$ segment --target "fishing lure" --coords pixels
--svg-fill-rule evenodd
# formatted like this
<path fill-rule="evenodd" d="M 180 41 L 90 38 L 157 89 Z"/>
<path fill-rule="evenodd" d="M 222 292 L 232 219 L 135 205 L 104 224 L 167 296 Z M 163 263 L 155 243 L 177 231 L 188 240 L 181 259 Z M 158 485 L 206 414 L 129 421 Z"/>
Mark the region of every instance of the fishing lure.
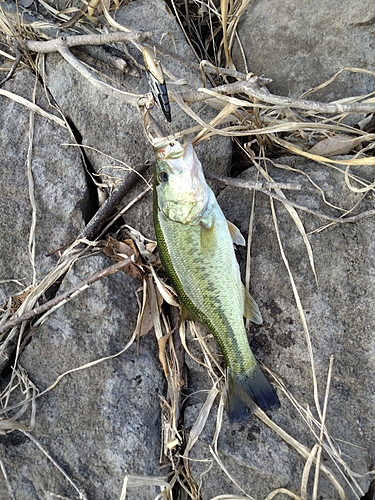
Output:
<path fill-rule="evenodd" d="M 149 85 L 155 101 L 157 100 L 167 121 L 171 124 L 171 112 L 167 89 L 164 75 L 160 61 L 156 56 L 153 50 L 147 46 L 142 47 L 142 53 L 146 68 Z"/>

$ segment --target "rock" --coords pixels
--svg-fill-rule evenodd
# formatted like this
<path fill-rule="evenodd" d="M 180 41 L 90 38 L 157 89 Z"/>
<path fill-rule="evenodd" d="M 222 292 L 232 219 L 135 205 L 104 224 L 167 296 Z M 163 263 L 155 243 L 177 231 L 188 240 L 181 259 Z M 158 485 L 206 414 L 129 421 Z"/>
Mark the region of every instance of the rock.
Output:
<path fill-rule="evenodd" d="M 308 0 L 303 0 L 296 3 L 292 0 L 287 0 L 277 4 L 271 0 L 261 0 L 255 3 L 250 3 L 240 19 L 238 33 L 245 52 L 249 71 L 258 75 L 263 75 L 274 80 L 269 86 L 270 91 L 280 95 L 297 97 L 311 88 L 321 85 L 341 69 L 349 67 L 375 71 L 375 59 L 372 40 L 374 35 L 373 4 L 372 0 L 360 0 L 356 2 L 335 0 L 333 1 L 319 0 L 312 3 Z M 310 96 L 314 100 L 330 101 L 373 92 L 374 86 L 374 75 L 358 72 L 344 72 L 332 83 Z M 232 55 L 237 69 L 244 69 L 241 52 L 237 45 Z"/>
<path fill-rule="evenodd" d="M 375 427 L 368 415 L 374 414 L 375 408 L 372 396 L 374 347 L 370 336 L 375 327 L 371 306 L 375 298 L 373 252 L 374 218 L 365 218 L 355 223 L 337 224 L 323 231 L 310 234 L 309 239 L 314 253 L 318 285 L 311 270 L 305 246 L 291 218 L 280 203 L 275 204 L 281 239 L 294 277 L 309 329 L 319 392 L 319 405 L 323 406 L 330 356 L 334 357 L 326 422 L 329 434 L 334 440 L 339 456 L 351 470 L 361 475 L 373 468 Z M 318 416 L 315 408 L 311 368 L 305 336 L 286 269 L 281 258 L 267 195 L 257 193 L 252 251 L 252 270 L 251 293 L 259 305 L 264 321 L 262 325 L 250 327 L 250 344 L 256 356 L 280 378 L 288 391 L 304 409 L 309 407 L 312 415 Z M 225 415 L 218 443 L 219 456 L 227 470 L 248 495 L 254 498 L 264 498 L 275 488 L 286 487 L 296 494 L 300 492 L 302 472 L 305 463 L 297 453 L 254 416 L 249 421 L 230 426 Z M 217 407 L 213 409 L 203 433 L 190 454 L 190 467 L 205 499 L 220 495 L 241 493 L 214 460 L 209 448 L 214 437 Z M 348 210 L 358 203 L 355 213 L 371 209 L 375 200 L 372 192 L 361 202 L 361 195 L 347 190 L 342 169 L 323 168 L 316 163 L 294 158 L 279 159 L 278 167 L 290 166 L 310 176 L 327 194 L 329 202 Z M 281 408 L 269 414 L 273 421 L 298 441 L 311 449 L 316 442 L 306 423 L 279 387 Z M 270 175 L 278 182 L 302 182 L 302 192 L 285 192 L 288 198 L 311 209 L 337 216 L 342 213 L 327 206 L 316 189 L 299 174 L 277 169 L 269 165 Z M 251 201 L 251 192 L 231 187 L 225 189 L 218 199 L 227 217 L 236 224 L 247 238 Z M 211 382 L 198 364 L 189 359 L 191 392 L 199 391 L 185 413 L 185 426 L 190 429 L 206 396 L 203 391 L 211 388 Z M 321 473 L 318 492 L 322 498 L 339 498 L 329 480 Z M 326 221 L 299 210 L 305 229 L 313 231 Z M 359 497 L 368 490 L 372 476 L 360 476 L 357 480 L 362 490 L 354 488 Z M 361 177 L 373 181 L 372 168 L 360 167 Z M 334 465 L 323 451 L 323 462 L 341 480 Z M 243 270 L 246 257 L 246 249 L 237 249 Z M 357 498 L 345 482 L 341 481 L 348 498 Z M 195 356 L 200 356 L 190 339 L 189 346 Z M 244 174 L 246 179 L 256 179 L 251 170 Z M 311 472 L 309 487 L 312 492 Z"/>
<path fill-rule="evenodd" d="M 123 480 L 126 474 L 160 476 L 159 464 L 160 444 L 160 395 L 164 390 L 163 374 L 159 366 L 156 341 L 149 335 L 141 339 L 138 354 L 136 341 L 121 355 L 67 375 L 50 391 L 37 400 L 37 417 L 33 435 L 85 494 L 87 498 L 107 499 L 120 497 Z M 20 361 L 33 383 L 42 391 L 51 385 L 63 373 L 104 357 L 116 355 L 129 342 L 135 327 L 137 311 L 135 292 L 139 284 L 122 271 L 97 283 L 61 308 L 39 328 Z M 66 479 L 28 439 L 10 435 L 5 442 L 6 456 L 3 460 L 11 483 L 17 494 L 17 499 L 39 498 L 39 492 L 75 498 L 77 494 Z M 111 264 L 110 260 L 102 255 L 76 262 L 72 273 L 67 275 L 60 291 L 68 290 L 76 283 Z M 153 498 L 158 492 L 143 487 L 140 492 L 136 489 L 129 489 L 131 500 L 144 498 L 147 491 Z M 18 470 L 24 471 L 20 477 Z"/>
<path fill-rule="evenodd" d="M 35 265 L 37 281 L 41 279 L 57 262 L 58 254 L 51 254 L 74 239 L 84 226 L 84 220 L 91 216 L 85 173 L 78 150 L 62 144 L 70 144 L 72 140 L 67 129 L 48 119 L 35 113 L 35 119 L 31 161 L 36 209 L 35 250 Z M 0 96 L 0 115 L 6 117 L 0 129 L 0 147 L 1 155 L 0 208 L 2 216 L 0 222 L 0 232 L 2 244 L 2 280 L 16 279 L 28 284 L 32 283 L 32 270 L 28 250 L 28 245 L 32 216 L 32 208 L 29 196 L 29 186 L 27 170 L 27 157 L 30 129 L 29 122 L 30 112 L 23 106 L 6 97 Z M 5 89 L 31 101 L 36 78 L 27 70 L 23 70 L 5 85 Z M 37 84 L 37 103 L 41 108 L 55 116 L 60 117 L 55 109 L 49 106 L 44 90 L 41 85 Z M 19 284 L 12 282 L 3 285 L 0 294 L 2 302 L 11 294 L 21 291 Z"/>

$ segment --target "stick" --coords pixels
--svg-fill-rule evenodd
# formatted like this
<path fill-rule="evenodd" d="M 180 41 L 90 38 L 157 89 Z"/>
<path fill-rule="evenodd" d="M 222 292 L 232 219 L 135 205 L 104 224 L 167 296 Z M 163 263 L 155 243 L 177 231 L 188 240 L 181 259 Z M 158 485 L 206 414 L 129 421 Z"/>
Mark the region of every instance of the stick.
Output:
<path fill-rule="evenodd" d="M 284 204 L 288 204 L 307 213 L 323 218 L 332 222 L 341 224 L 346 223 L 352 223 L 357 222 L 361 219 L 375 215 L 375 209 L 371 209 L 350 217 L 336 217 L 330 216 L 321 212 L 310 209 L 298 203 L 273 193 L 270 189 L 275 188 L 286 189 L 293 190 L 301 189 L 302 186 L 297 184 L 281 183 L 275 183 L 259 181 L 247 181 L 247 180 L 231 178 L 212 173 L 212 172 L 205 171 L 205 177 L 208 179 L 215 180 L 224 184 L 241 188 L 258 190 L 279 201 Z"/>
<path fill-rule="evenodd" d="M 300 184 L 282 183 L 274 182 L 258 181 L 254 181 L 235 178 L 228 177 L 217 174 L 210 172 L 205 171 L 205 177 L 209 179 L 218 181 L 227 185 L 232 186 L 248 189 L 253 189 L 262 191 L 276 188 L 280 189 L 295 190 L 299 190 L 303 188 Z"/>
<path fill-rule="evenodd" d="M 24 41 L 24 45 L 29 51 L 46 54 L 60 51 L 60 47 L 69 48 L 82 45 L 100 45 L 109 44 L 117 42 L 122 42 L 141 43 L 151 36 L 151 32 L 131 31 L 125 32 L 118 32 L 106 34 L 90 35 L 62 36 L 58 38 L 46 41 L 28 40 Z"/>
<path fill-rule="evenodd" d="M 132 263 L 132 258 L 127 258 L 123 260 L 95 273 L 74 286 L 69 290 L 41 305 L 27 312 L 16 318 L 7 322 L 0 327 L 0 334 L 7 330 L 16 326 L 24 321 L 27 321 L 45 312 L 63 302 L 65 302 L 70 299 L 74 295 L 78 294 L 100 279 L 104 278 L 124 269 Z"/>
<path fill-rule="evenodd" d="M 149 163 L 145 163 L 136 170 L 133 170 L 123 182 L 123 183 L 116 187 L 112 193 L 98 210 L 80 234 L 77 239 L 85 238 L 90 240 L 94 238 L 95 234 L 99 232 L 102 227 L 106 222 L 108 218 L 112 213 L 115 208 L 133 187 L 139 179 L 141 177 L 145 174 L 150 165 Z"/>

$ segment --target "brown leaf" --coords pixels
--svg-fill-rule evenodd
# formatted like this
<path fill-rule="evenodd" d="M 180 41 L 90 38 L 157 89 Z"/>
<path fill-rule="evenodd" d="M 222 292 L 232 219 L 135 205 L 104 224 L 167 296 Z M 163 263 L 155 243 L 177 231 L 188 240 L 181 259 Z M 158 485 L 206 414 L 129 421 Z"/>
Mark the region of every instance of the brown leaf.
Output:
<path fill-rule="evenodd" d="M 103 252 L 114 260 L 119 261 L 131 256 L 134 255 L 134 250 L 130 246 L 123 242 L 117 240 L 109 235 L 108 234 L 106 238 L 107 242 L 105 248 L 104 246 Z"/>
<path fill-rule="evenodd" d="M 169 372 L 168 368 L 167 353 L 166 354 L 167 343 L 172 333 L 172 330 L 162 337 L 163 338 L 158 339 L 158 344 L 159 352 L 158 356 L 163 368 L 164 373 L 166 378 L 168 378 Z"/>
<path fill-rule="evenodd" d="M 150 303 L 149 296 L 147 296 L 146 302 L 142 317 L 139 334 L 141 336 L 145 335 L 152 329 L 154 325 L 152 308 Z M 158 304 L 159 314 L 163 303 L 163 298 L 155 286 L 157 300 Z"/>
<path fill-rule="evenodd" d="M 103 248 L 103 252 L 109 257 L 115 261 L 118 262 L 134 255 L 135 253 L 132 247 L 126 243 L 117 240 L 109 235 L 106 237 L 107 241 L 107 245 Z M 131 277 L 137 279 L 141 281 L 143 276 L 139 268 L 133 263 L 129 263 L 129 265 L 124 269 L 127 274 Z"/>
<path fill-rule="evenodd" d="M 359 144 L 363 141 L 363 137 L 354 137 L 339 134 L 335 134 L 330 137 L 320 141 L 313 146 L 308 152 L 308 153 L 326 157 L 338 155 L 344 155 L 349 153 L 355 146 Z"/>

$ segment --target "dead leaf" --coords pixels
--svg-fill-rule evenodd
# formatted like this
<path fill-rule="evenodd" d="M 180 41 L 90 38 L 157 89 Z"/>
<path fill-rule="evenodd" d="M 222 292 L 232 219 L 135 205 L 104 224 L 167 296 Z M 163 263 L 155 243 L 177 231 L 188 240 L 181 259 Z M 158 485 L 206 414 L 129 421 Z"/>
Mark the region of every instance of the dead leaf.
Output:
<path fill-rule="evenodd" d="M 168 380 L 169 371 L 168 366 L 167 355 L 166 351 L 167 343 L 172 333 L 172 330 L 162 337 L 163 338 L 158 339 L 159 355 L 158 353 L 159 361 L 161 362 L 165 376 Z"/>
<path fill-rule="evenodd" d="M 347 154 L 357 145 L 361 143 L 364 139 L 361 137 L 354 137 L 338 134 L 331 135 L 332 136 L 320 141 L 313 146 L 308 152 L 308 153 L 326 157 L 338 155 L 343 155 Z"/>
<path fill-rule="evenodd" d="M 150 303 L 149 296 L 147 296 L 145 306 L 142 315 L 139 332 L 139 336 L 144 336 L 153 328 L 154 324 L 152 309 Z M 160 314 L 161 307 L 163 303 L 163 298 L 155 286 L 158 308 Z"/>
<path fill-rule="evenodd" d="M 176 307 L 180 307 L 179 304 L 175 299 L 172 293 L 168 288 L 167 285 L 160 280 L 152 266 L 150 268 L 158 291 L 162 296 L 165 301 L 170 305 Z"/>
<path fill-rule="evenodd" d="M 134 255 L 135 255 L 135 251 L 131 246 L 124 242 L 117 240 L 109 235 L 106 236 L 107 244 L 103 249 L 103 253 L 115 261 L 118 262 Z M 131 277 L 142 281 L 143 277 L 143 273 L 141 272 L 140 268 L 133 263 L 129 263 L 129 265 L 124 269 L 127 274 Z"/>
<path fill-rule="evenodd" d="M 146 248 L 148 252 L 153 253 L 157 246 L 157 243 L 155 242 L 148 242 L 150 243 L 146 243 Z"/>

